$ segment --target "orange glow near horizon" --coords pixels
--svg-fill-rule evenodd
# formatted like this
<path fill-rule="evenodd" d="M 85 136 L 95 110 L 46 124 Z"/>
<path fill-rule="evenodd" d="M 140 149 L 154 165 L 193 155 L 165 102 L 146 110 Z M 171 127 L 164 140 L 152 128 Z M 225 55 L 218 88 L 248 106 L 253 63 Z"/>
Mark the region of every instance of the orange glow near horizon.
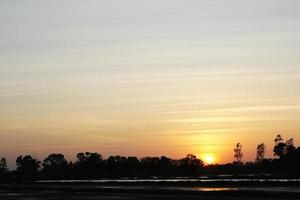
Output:
<path fill-rule="evenodd" d="M 214 156 L 210 154 L 204 154 L 201 159 L 203 159 L 204 163 L 208 165 L 213 164 L 214 164 L 216 160 Z"/>

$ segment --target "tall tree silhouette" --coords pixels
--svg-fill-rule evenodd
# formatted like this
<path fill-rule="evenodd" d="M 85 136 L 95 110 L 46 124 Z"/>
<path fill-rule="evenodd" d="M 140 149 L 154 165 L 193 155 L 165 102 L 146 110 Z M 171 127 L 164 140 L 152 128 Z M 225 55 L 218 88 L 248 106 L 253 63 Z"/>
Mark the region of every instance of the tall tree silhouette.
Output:
<path fill-rule="evenodd" d="M 239 164 L 243 163 L 242 162 L 243 155 L 242 150 L 242 145 L 239 143 L 237 143 L 237 144 L 233 150 L 234 152 L 234 158 L 236 159 L 236 163 Z"/>
<path fill-rule="evenodd" d="M 274 151 L 274 156 L 279 156 L 277 157 L 281 158 L 285 155 L 286 151 L 286 145 L 283 140 L 282 136 L 279 133 L 274 140 L 275 145 L 274 146 L 273 153 Z"/>
<path fill-rule="evenodd" d="M 4 157 L 0 159 L 0 173 L 3 173 L 7 171 L 7 162 L 5 158 Z"/>
<path fill-rule="evenodd" d="M 262 144 L 258 144 L 257 148 L 256 159 L 257 164 L 258 162 L 262 162 L 264 158 L 265 154 L 266 147 L 264 143 L 260 143 Z"/>

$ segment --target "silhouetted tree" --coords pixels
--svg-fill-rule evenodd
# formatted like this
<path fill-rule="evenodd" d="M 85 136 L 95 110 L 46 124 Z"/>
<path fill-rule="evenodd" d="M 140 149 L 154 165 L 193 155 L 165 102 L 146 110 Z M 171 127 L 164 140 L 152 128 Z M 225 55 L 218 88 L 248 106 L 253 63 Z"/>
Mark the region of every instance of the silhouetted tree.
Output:
<path fill-rule="evenodd" d="M 126 168 L 126 176 L 137 176 L 139 174 L 140 168 L 140 161 L 137 157 L 133 156 L 129 156 L 131 157 L 127 157 Z"/>
<path fill-rule="evenodd" d="M 141 167 L 143 171 L 144 176 L 154 176 L 158 175 L 159 171 L 158 165 L 159 161 L 159 157 L 145 157 L 141 159 L 140 164 L 141 162 Z"/>
<path fill-rule="evenodd" d="M 243 163 L 242 162 L 243 155 L 242 150 L 242 145 L 239 143 L 237 143 L 236 147 L 233 149 L 234 153 L 234 158 L 236 159 L 236 163 L 239 164 Z"/>
<path fill-rule="evenodd" d="M 39 167 L 40 169 L 40 164 L 41 162 L 36 159 L 32 158 L 32 156 L 28 155 L 24 156 L 20 156 L 16 159 L 17 171 L 20 177 L 23 178 L 28 179 L 32 179 L 37 178 Z"/>
<path fill-rule="evenodd" d="M 285 142 L 283 142 L 283 137 L 282 139 L 281 135 L 277 135 L 274 141 L 275 145 L 273 151 L 275 156 L 279 157 L 279 159 L 275 160 L 274 161 L 275 166 L 282 171 L 289 171 L 289 173 L 296 173 L 296 172 L 300 173 L 300 155 L 298 151 L 294 145 L 294 141 L 292 137 Z"/>
<path fill-rule="evenodd" d="M 161 156 L 158 162 L 159 174 L 161 176 L 170 176 L 173 172 L 174 174 L 174 162 L 169 158 L 165 156 Z"/>
<path fill-rule="evenodd" d="M 296 149 L 294 145 L 294 139 L 293 138 L 289 138 L 291 139 L 287 140 L 285 144 L 286 144 L 285 147 L 285 152 L 287 153 L 291 153 L 295 151 Z"/>
<path fill-rule="evenodd" d="M 292 171 L 296 172 L 299 168 L 298 161 L 299 158 L 296 147 L 294 145 L 294 141 L 292 137 L 291 139 L 287 140 L 285 144 L 285 154 L 283 158 L 282 159 L 282 163 L 283 167 L 285 170 L 289 169 L 292 173 Z"/>
<path fill-rule="evenodd" d="M 200 171 L 202 167 L 203 169 L 204 164 L 202 160 L 198 159 L 195 155 L 191 154 L 188 154 L 186 157 L 180 160 L 180 168 L 185 175 L 197 175 Z"/>
<path fill-rule="evenodd" d="M 144 174 L 144 176 L 161 176 L 161 177 L 165 176 L 169 176 L 174 173 L 175 169 L 175 161 L 165 156 L 160 156 L 162 157 L 145 157 L 141 159 L 140 164 L 140 169 L 142 170 L 142 174 Z"/>
<path fill-rule="evenodd" d="M 118 155 L 116 156 L 110 156 L 106 161 L 108 169 L 110 176 L 115 177 L 120 177 L 125 175 L 126 173 L 127 162 L 127 158 L 126 157 L 122 157 Z"/>
<path fill-rule="evenodd" d="M 4 157 L 0 159 L 0 173 L 3 173 L 7 171 L 7 162 L 5 158 Z"/>
<path fill-rule="evenodd" d="M 45 176 L 49 179 L 54 179 L 52 178 L 58 179 L 66 176 L 68 172 L 68 163 L 67 161 L 62 154 L 51 154 L 45 159 L 44 160 L 42 164 L 43 166 L 43 172 Z"/>
<path fill-rule="evenodd" d="M 77 156 L 77 160 L 74 167 L 78 177 L 89 178 L 98 177 L 100 176 L 102 167 L 103 161 L 102 155 L 99 154 L 95 152 L 93 153 L 88 152 L 84 153 L 78 153 Z"/>
<path fill-rule="evenodd" d="M 262 144 L 258 144 L 257 149 L 256 158 L 256 162 L 258 163 L 263 161 L 265 155 L 265 151 L 266 147 L 264 143 L 260 143 Z"/>
<path fill-rule="evenodd" d="M 274 154 L 274 156 L 279 156 L 277 157 L 281 158 L 285 155 L 286 151 L 286 145 L 283 141 L 283 139 L 281 135 L 279 133 L 274 140 L 275 145 L 273 150 Z"/>

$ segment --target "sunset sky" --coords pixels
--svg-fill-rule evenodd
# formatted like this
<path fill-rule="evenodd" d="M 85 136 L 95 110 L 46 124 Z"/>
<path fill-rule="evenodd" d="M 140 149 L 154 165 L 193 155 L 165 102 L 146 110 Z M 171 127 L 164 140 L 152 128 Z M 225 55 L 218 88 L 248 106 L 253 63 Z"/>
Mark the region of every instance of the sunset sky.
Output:
<path fill-rule="evenodd" d="M 238 141 L 243 144 L 244 160 L 254 160 L 257 143 L 265 142 L 267 146 L 267 156 L 272 156 L 273 140 L 277 133 L 281 133 L 285 139 L 294 138 L 296 145 L 300 145 L 300 0 L 188 0 L 99 0 L 81 1 L 74 0 L 20 1 L 0 1 L 0 157 L 7 157 L 11 167 L 18 154 L 31 154 L 41 159 L 53 152 L 62 152 L 70 159 L 74 159 L 77 152 L 86 151 L 97 151 L 104 156 L 115 155 L 159 156 L 164 155 L 174 158 L 184 157 L 188 153 L 193 153 L 204 159 L 208 154 L 215 158 L 215 162 L 225 163 L 233 160 L 233 147 Z"/>

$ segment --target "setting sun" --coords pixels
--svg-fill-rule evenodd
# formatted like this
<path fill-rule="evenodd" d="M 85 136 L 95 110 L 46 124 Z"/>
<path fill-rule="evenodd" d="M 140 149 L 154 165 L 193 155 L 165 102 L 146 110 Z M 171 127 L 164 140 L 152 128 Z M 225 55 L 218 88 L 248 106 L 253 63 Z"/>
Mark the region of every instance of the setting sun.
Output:
<path fill-rule="evenodd" d="M 206 164 L 213 164 L 215 160 L 214 156 L 210 155 L 211 154 L 207 154 L 203 156 L 203 160 L 205 163 Z"/>

